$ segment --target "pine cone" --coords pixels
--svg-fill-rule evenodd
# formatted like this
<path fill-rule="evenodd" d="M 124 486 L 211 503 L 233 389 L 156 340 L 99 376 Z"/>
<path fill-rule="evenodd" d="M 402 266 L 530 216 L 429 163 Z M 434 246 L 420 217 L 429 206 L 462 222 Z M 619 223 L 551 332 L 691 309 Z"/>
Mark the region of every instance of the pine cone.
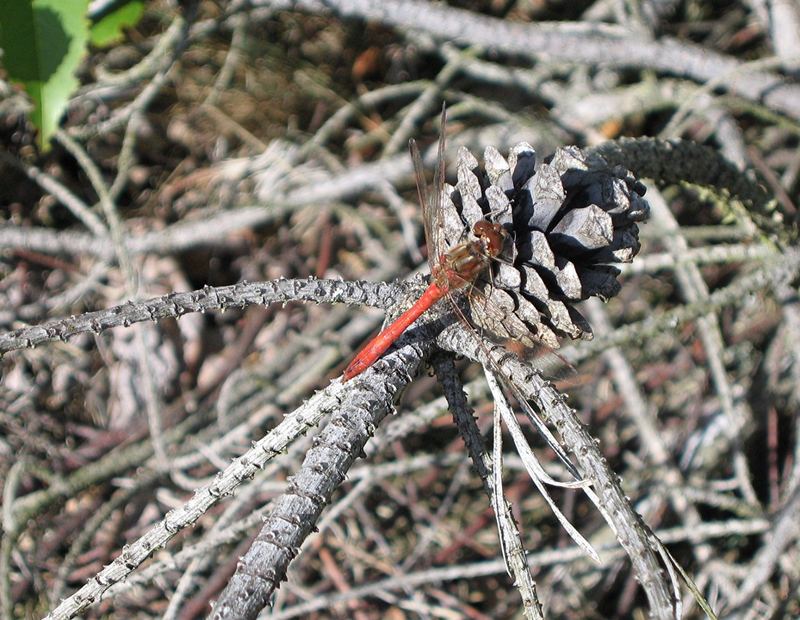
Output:
<path fill-rule="evenodd" d="M 617 294 L 619 270 L 609 263 L 630 262 L 640 249 L 637 223 L 648 218 L 649 206 L 643 198 L 645 187 L 625 168 L 609 166 L 600 156 L 587 157 L 578 147 L 559 148 L 553 156 L 537 167 L 534 149 L 523 141 L 512 148 L 506 161 L 493 146 L 485 149 L 483 169 L 465 146 L 459 149 L 457 161 L 458 180 L 455 187 L 446 184 L 442 198 L 442 220 L 445 240 L 451 245 L 463 240 L 464 229 L 471 230 L 475 222 L 484 219 L 499 223 L 510 233 L 507 245 L 487 276 L 478 285 L 489 302 L 481 309 L 472 304 L 472 321 L 499 338 L 519 340 L 527 347 L 542 342 L 552 348 L 558 348 L 558 337 L 591 339 L 591 327 L 573 304 L 594 295 L 605 300 Z"/>

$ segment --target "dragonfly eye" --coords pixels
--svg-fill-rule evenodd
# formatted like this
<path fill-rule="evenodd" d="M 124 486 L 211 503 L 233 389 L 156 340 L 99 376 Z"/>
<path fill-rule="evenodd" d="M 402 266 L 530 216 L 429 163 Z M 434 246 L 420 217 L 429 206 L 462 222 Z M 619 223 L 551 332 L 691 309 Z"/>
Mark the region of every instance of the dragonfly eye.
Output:
<path fill-rule="evenodd" d="M 492 235 L 495 226 L 486 220 L 480 220 L 475 223 L 472 230 L 473 234 L 477 237 L 486 237 Z"/>
<path fill-rule="evenodd" d="M 502 250 L 503 244 L 506 234 L 500 224 L 492 223 L 487 220 L 480 220 L 473 225 L 473 234 L 482 241 L 488 252 L 495 256 L 499 254 Z"/>

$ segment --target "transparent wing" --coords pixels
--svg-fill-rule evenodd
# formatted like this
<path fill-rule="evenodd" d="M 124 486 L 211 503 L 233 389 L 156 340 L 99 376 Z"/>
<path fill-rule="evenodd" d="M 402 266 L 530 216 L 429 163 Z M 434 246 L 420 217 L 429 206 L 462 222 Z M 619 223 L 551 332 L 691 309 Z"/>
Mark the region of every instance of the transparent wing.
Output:
<path fill-rule="evenodd" d="M 416 182 L 419 202 L 422 208 L 425 237 L 427 247 L 429 265 L 432 271 L 438 259 L 437 253 L 433 246 L 433 238 L 432 227 L 428 215 L 430 208 L 430 194 L 424 174 L 424 169 L 419 149 L 415 140 L 411 139 L 409 142 L 409 148 L 414 168 Z"/>
<path fill-rule="evenodd" d="M 471 283 L 464 293 L 469 303 L 461 309 L 454 298 L 452 302 L 462 323 L 471 331 L 480 333 L 479 337 L 504 347 L 526 361 L 535 369 L 549 379 L 556 380 L 564 379 L 574 373 L 575 369 L 555 350 L 559 348 L 558 339 L 549 327 L 540 322 L 524 321 L 515 310 L 515 300 L 511 293 L 493 286 L 488 280 L 482 278 L 476 283 Z"/>
<path fill-rule="evenodd" d="M 510 390 L 526 415 L 542 437 L 567 468 L 571 475 L 579 482 L 575 485 L 571 483 L 558 483 L 549 479 L 548 483 L 560 486 L 585 486 L 577 470 L 552 433 L 523 396 L 517 387 L 509 382 L 503 381 L 504 385 Z M 470 334 L 475 338 L 478 345 L 483 351 L 488 364 L 488 369 L 500 378 L 504 376 L 501 370 L 494 362 L 491 354 L 485 343 L 470 325 L 468 320 L 452 295 L 447 295 L 455 314 L 461 319 L 462 323 L 466 325 Z"/>
<path fill-rule="evenodd" d="M 522 348 L 518 351 L 524 358 L 529 353 L 538 351 L 543 347 L 555 350 L 559 345 L 557 337 L 550 328 L 540 322 L 535 324 L 524 321 L 515 313 L 516 302 L 511 293 L 495 287 L 483 278 L 466 291 L 469 299 L 472 322 L 486 333 L 491 339 L 500 343 L 511 341 L 515 342 L 517 347 Z"/>
<path fill-rule="evenodd" d="M 445 253 L 448 249 L 443 232 L 444 228 L 442 200 L 446 177 L 446 162 L 445 158 L 446 140 L 446 123 L 447 117 L 445 105 L 443 103 L 440 124 L 440 135 L 437 152 L 437 158 L 434 170 L 434 184 L 428 217 L 430 223 L 432 236 L 430 240 L 436 252 L 437 257 Z"/>
<path fill-rule="evenodd" d="M 410 152 L 414 168 L 419 199 L 422 209 L 425 234 L 428 251 L 428 261 L 432 270 L 438 265 L 439 257 L 447 251 L 442 233 L 441 210 L 441 204 L 445 175 L 445 163 L 444 159 L 445 147 L 445 132 L 446 112 L 443 106 L 441 124 L 441 130 L 434 176 L 434 186 L 431 192 L 427 186 L 422 159 L 417 144 L 413 139 L 409 141 Z"/>

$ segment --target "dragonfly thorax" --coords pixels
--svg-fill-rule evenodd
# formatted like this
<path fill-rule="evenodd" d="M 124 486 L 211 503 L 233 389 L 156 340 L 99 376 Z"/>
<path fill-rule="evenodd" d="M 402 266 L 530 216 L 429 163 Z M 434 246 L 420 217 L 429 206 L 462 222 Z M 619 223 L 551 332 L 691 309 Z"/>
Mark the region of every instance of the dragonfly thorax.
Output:
<path fill-rule="evenodd" d="M 489 265 L 492 259 L 496 257 L 501 253 L 506 233 L 499 224 L 494 224 L 486 220 L 481 220 L 473 226 L 473 234 L 476 239 L 456 245 L 440 257 L 437 267 L 432 274 L 434 280 L 440 288 L 451 290 L 461 288 L 475 280 Z"/>

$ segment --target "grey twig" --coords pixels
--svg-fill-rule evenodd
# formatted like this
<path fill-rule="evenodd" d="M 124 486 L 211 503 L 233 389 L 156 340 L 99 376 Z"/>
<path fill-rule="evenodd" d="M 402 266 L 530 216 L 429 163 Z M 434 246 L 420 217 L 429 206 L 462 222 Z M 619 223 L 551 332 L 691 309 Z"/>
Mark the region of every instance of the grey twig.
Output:
<path fill-rule="evenodd" d="M 125 242 L 131 254 L 153 253 L 160 254 L 171 254 L 199 246 L 223 245 L 229 243 L 227 233 L 265 225 L 285 217 L 303 205 L 279 205 L 270 208 L 258 207 L 246 207 L 224 212 L 216 212 L 200 219 L 175 223 L 159 231 L 130 236 Z M 114 246 L 108 238 L 99 239 L 90 234 L 71 231 L 55 231 L 50 229 L 33 227 L 25 228 L 7 225 L 0 227 L 0 247 L 31 250 L 51 254 L 72 254 L 92 256 L 105 260 L 111 260 L 114 256 Z"/>
<path fill-rule="evenodd" d="M 159 477 L 160 473 L 156 471 L 150 471 L 137 478 L 135 485 L 128 488 L 121 488 L 103 505 L 102 509 L 94 513 L 84 525 L 80 534 L 72 543 L 68 551 L 64 556 L 59 567 L 56 583 L 52 588 L 49 598 L 52 607 L 62 598 L 69 573 L 74 570 L 78 555 L 84 552 L 98 532 L 108 521 L 113 512 L 131 501 L 132 497 L 141 492 L 143 488 L 151 484 Z"/>
<path fill-rule="evenodd" d="M 677 255 L 669 252 L 653 253 L 637 256 L 636 261 L 618 266 L 624 275 L 630 275 L 646 273 L 652 274 L 665 270 L 673 270 L 683 266 L 690 265 L 702 266 L 720 264 L 731 264 L 742 262 L 760 263 L 764 261 L 777 258 L 776 250 L 764 244 L 720 244 L 697 247 L 688 247 Z M 670 237 L 669 231 L 664 231 L 666 234 L 659 238 L 666 239 Z"/>
<path fill-rule="evenodd" d="M 48 620 L 57 620 L 72 618 L 96 602 L 111 585 L 123 579 L 154 552 L 162 547 L 182 529 L 193 523 L 221 498 L 231 494 L 244 482 L 249 479 L 269 461 L 284 450 L 298 437 L 317 424 L 327 414 L 337 409 L 342 401 L 343 385 L 336 381 L 328 389 L 318 393 L 276 427 L 223 471 L 219 472 L 211 485 L 197 491 L 192 499 L 179 508 L 169 512 L 161 522 L 151 529 L 137 541 L 124 549 L 121 555 L 97 574 L 85 585 L 48 614 Z"/>
<path fill-rule="evenodd" d="M 735 405 L 723 358 L 724 349 L 722 336 L 716 314 L 712 312 L 698 318 L 699 336 L 702 341 L 709 360 L 711 375 L 726 421 L 725 427 L 727 436 L 734 446 L 734 465 L 741 492 L 754 506 L 758 503 L 747 461 L 739 440 L 743 427 L 751 421 L 750 411 Z M 655 193 L 650 200 L 653 221 L 663 228 L 677 234 L 664 239 L 668 249 L 678 258 L 688 249 L 688 243 L 678 235 L 679 226 L 666 203 L 659 194 Z M 676 278 L 685 301 L 689 303 L 695 303 L 708 300 L 709 290 L 697 266 L 691 264 L 677 267 Z"/>
<path fill-rule="evenodd" d="M 760 185 L 709 147 L 685 140 L 663 140 L 655 138 L 624 138 L 620 140 L 607 142 L 588 150 L 602 156 L 611 165 L 620 165 L 629 169 L 638 176 L 653 179 L 657 184 L 668 185 L 687 183 L 705 188 L 717 196 L 734 198 L 744 205 L 746 212 L 736 212 L 744 218 L 751 218 L 763 233 L 771 235 L 788 246 L 796 239 L 797 231 L 774 219 L 776 202 Z"/>
<path fill-rule="evenodd" d="M 474 419 L 472 410 L 468 404 L 451 356 L 438 355 L 435 361 L 436 372 L 441 383 L 456 425 L 467 448 L 475 470 L 483 483 L 485 491 L 494 508 L 499 511 L 497 515 L 504 558 L 521 596 L 523 604 L 522 612 L 526 618 L 543 618 L 543 611 L 537 595 L 535 583 L 530 572 L 524 547 L 509 505 L 502 493 L 502 489 L 495 488 L 491 471 L 492 463 Z M 497 460 L 493 466 L 500 466 Z"/>
<path fill-rule="evenodd" d="M 24 162 L 0 149 L 0 161 L 4 162 L 23 171 L 29 178 L 35 182 L 45 191 L 52 195 L 69 209 L 76 218 L 96 237 L 104 240 L 108 235 L 108 231 L 102 222 L 82 200 L 55 178 L 36 167 Z"/>
<path fill-rule="evenodd" d="M 126 285 L 127 294 L 132 299 L 138 298 L 138 276 L 124 240 L 125 236 L 124 227 L 113 199 L 100 171 L 83 147 L 64 132 L 59 130 L 55 136 L 73 156 L 86 173 L 98 197 L 108 226 L 116 257 L 119 263 Z M 148 359 L 148 354 L 143 331 L 146 327 L 142 325 L 135 328 L 136 347 L 139 370 L 144 389 L 142 390 L 151 438 L 160 469 L 168 471 L 169 465 L 163 438 L 161 415 L 162 403 L 157 391 L 152 369 Z"/>
<path fill-rule="evenodd" d="M 607 25 L 563 22 L 556 24 L 528 24 L 511 22 L 420 0 L 260 0 L 258 4 L 267 4 L 276 8 L 296 8 L 313 11 L 333 11 L 345 17 L 373 20 L 388 25 L 426 32 L 437 38 L 528 57 L 579 64 L 655 69 L 674 75 L 686 76 L 702 83 L 723 75 L 733 76 L 725 85 L 731 92 L 785 113 L 796 119 L 800 118 L 800 87 L 787 82 L 777 75 L 759 71 L 739 75 L 742 63 L 731 57 L 722 55 L 705 48 L 667 37 L 655 39 L 636 34 L 625 28 Z"/>
<path fill-rule="evenodd" d="M 647 402 L 635 378 L 633 369 L 628 362 L 622 349 L 611 346 L 603 355 L 612 372 L 617 391 L 625 404 L 624 411 L 633 422 L 641 439 L 641 443 L 646 447 L 653 464 L 657 467 L 669 493 L 669 500 L 672 504 L 676 514 L 680 515 L 687 524 L 688 531 L 701 524 L 702 520 L 696 508 L 685 495 L 686 480 L 679 468 L 675 467 L 671 460 L 668 448 L 657 428 L 657 412 Z M 596 333 L 609 333 L 612 328 L 602 304 L 598 299 L 590 299 L 586 304 L 590 320 Z M 693 548 L 696 555 L 703 560 L 711 556 L 709 546 L 698 542 Z M 651 512 L 658 510 L 660 506 L 651 506 Z"/>
<path fill-rule="evenodd" d="M 726 617 L 735 618 L 743 617 L 742 614 L 748 611 L 759 589 L 765 581 L 769 579 L 786 548 L 791 545 L 795 546 L 800 532 L 798 525 L 798 515 L 800 511 L 800 487 L 797 487 L 787 501 L 772 521 L 769 529 L 765 534 L 766 542 L 759 550 L 752 562 L 747 576 L 740 585 L 737 593 L 731 604 L 733 608 Z"/>
<path fill-rule="evenodd" d="M 574 455 L 584 479 L 589 481 L 597 494 L 597 505 L 630 559 L 635 573 L 649 599 L 651 612 L 657 618 L 673 618 L 675 602 L 648 530 L 630 504 L 619 484 L 619 479 L 608 467 L 595 442 L 574 412 L 566 403 L 563 396 L 538 374 L 522 363 L 513 354 L 490 351 L 491 359 L 487 358 L 487 349 L 457 325 L 443 331 L 437 339 L 438 344 L 448 350 L 464 355 L 484 365 L 501 369 L 507 379 L 555 425 L 565 444 Z"/>
<path fill-rule="evenodd" d="M 336 604 L 352 600 L 357 600 L 376 595 L 386 591 L 407 589 L 450 580 L 474 578 L 501 573 L 505 568 L 502 559 L 440 568 L 432 568 L 422 571 L 397 577 L 392 577 L 344 592 L 317 596 L 312 601 L 301 603 L 271 616 L 275 620 L 287 620 L 291 618 L 306 617 L 312 612 L 330 608 Z M 693 532 L 689 532 L 684 527 L 658 531 L 658 538 L 667 543 L 689 542 L 694 535 L 699 539 L 726 538 L 738 535 L 757 535 L 763 533 L 768 527 L 768 522 L 762 519 L 757 520 L 707 523 L 701 525 Z M 549 565 L 576 562 L 585 558 L 585 553 L 577 546 L 561 549 L 529 554 L 528 561 L 532 566 L 543 568 Z M 602 546 L 599 550 L 611 561 L 623 558 L 625 553 L 615 544 Z"/>
<path fill-rule="evenodd" d="M 401 150 L 405 153 L 409 138 L 413 137 L 415 126 L 421 118 L 429 116 L 431 111 L 435 111 L 441 100 L 441 92 L 453 79 L 457 74 L 463 62 L 463 54 L 459 54 L 455 59 L 448 61 L 438 74 L 435 81 L 418 96 L 409 108 L 408 112 L 404 115 L 399 127 L 393 133 L 390 141 L 386 146 L 385 153 L 394 154 Z M 440 129 L 445 132 L 445 127 Z"/>
<path fill-rule="evenodd" d="M 310 301 L 318 303 L 338 303 L 361 304 L 382 308 L 389 308 L 394 304 L 404 284 L 400 283 L 391 284 L 373 283 L 360 281 L 350 282 L 309 278 L 304 280 L 281 280 L 269 282 L 249 283 L 245 282 L 225 287 L 206 287 L 191 292 L 170 294 L 141 302 L 130 301 L 120 306 L 53 321 L 0 334 L 0 354 L 15 350 L 32 347 L 59 339 L 63 340 L 80 333 L 98 333 L 111 328 L 146 321 L 155 321 L 167 317 L 178 318 L 189 312 L 201 312 L 258 304 L 266 305 L 278 302 L 299 301 Z"/>
<path fill-rule="evenodd" d="M 114 111 L 111 117 L 104 121 L 96 124 L 90 124 L 75 133 L 75 137 L 82 139 L 105 134 L 128 124 L 132 117 L 143 112 L 160 92 L 174 66 L 179 54 L 188 42 L 189 21 L 181 15 L 177 15 L 173 20 L 170 26 L 147 57 L 129 71 L 113 76 L 106 75 L 104 80 L 98 85 L 93 85 L 77 95 L 71 103 L 76 103 L 85 98 L 92 100 L 125 91 L 129 88 L 143 83 L 147 84 L 129 104 Z M 120 188 L 115 184 L 115 192 Z"/>
<path fill-rule="evenodd" d="M 632 342 L 639 342 L 650 335 L 665 331 L 688 321 L 694 320 L 707 313 L 717 311 L 725 307 L 744 303 L 748 295 L 755 291 L 790 281 L 800 270 L 800 253 L 796 251 L 787 251 L 780 259 L 777 255 L 774 260 L 768 260 L 753 272 L 739 278 L 729 285 L 710 293 L 707 299 L 677 307 L 672 310 L 648 317 L 642 321 L 618 326 L 612 334 L 595 338 L 567 356 L 569 362 L 574 364 L 610 347 Z"/>
<path fill-rule="evenodd" d="M 315 440 L 313 449 L 309 450 L 299 471 L 290 481 L 287 491 L 277 500 L 261 531 L 245 556 L 240 560 L 235 574 L 217 600 L 212 617 L 218 620 L 230 618 L 243 619 L 255 618 L 267 604 L 274 591 L 284 579 L 289 564 L 315 526 L 324 506 L 329 503 L 332 493 L 340 486 L 346 474 L 381 421 L 392 409 L 394 399 L 411 378 L 400 359 L 404 354 L 402 349 L 382 359 L 380 365 L 387 379 L 379 382 L 369 380 L 370 371 L 364 378 L 354 380 L 345 392 L 340 408 Z"/>

